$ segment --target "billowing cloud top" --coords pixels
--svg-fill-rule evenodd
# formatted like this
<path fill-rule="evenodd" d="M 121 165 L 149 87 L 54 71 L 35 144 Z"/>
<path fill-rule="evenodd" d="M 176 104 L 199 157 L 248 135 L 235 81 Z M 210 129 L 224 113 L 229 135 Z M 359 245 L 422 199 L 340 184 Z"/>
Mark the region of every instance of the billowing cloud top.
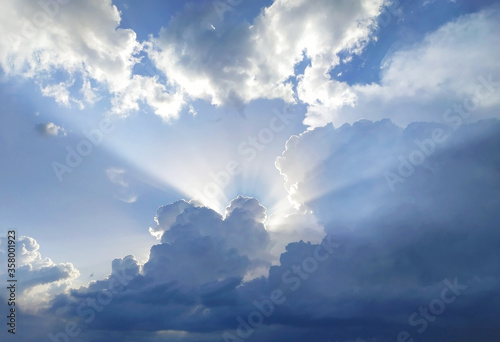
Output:
<path fill-rule="evenodd" d="M 70 263 L 55 263 L 49 257 L 42 258 L 37 241 L 30 237 L 22 236 L 17 238 L 16 244 L 17 246 L 17 257 L 14 257 L 16 265 L 16 277 L 21 280 L 18 285 L 18 290 L 21 296 L 19 303 L 29 309 L 36 309 L 37 305 L 46 301 L 57 293 L 63 291 L 69 287 L 72 281 L 80 275 L 78 270 Z M 0 239 L 0 258 L 6 265 L 9 258 L 8 240 L 5 236 Z M 0 273 L 7 278 L 7 273 Z"/>
<path fill-rule="evenodd" d="M 266 263 L 267 249 L 269 242 L 269 236 L 262 222 L 265 216 L 265 210 L 255 199 L 239 197 L 230 203 L 227 209 L 227 216 L 223 218 L 213 210 L 182 201 L 160 208 L 156 218 L 157 226 L 149 229 L 151 233 L 157 236 L 161 235 L 162 244 L 152 247 L 150 259 L 144 266 L 145 274 L 160 276 L 164 279 L 176 280 L 188 284 L 199 284 L 204 282 L 220 280 L 230 276 L 237 277 L 242 277 L 253 268 Z M 164 268 L 163 272 L 158 272 L 158 268 Z"/>

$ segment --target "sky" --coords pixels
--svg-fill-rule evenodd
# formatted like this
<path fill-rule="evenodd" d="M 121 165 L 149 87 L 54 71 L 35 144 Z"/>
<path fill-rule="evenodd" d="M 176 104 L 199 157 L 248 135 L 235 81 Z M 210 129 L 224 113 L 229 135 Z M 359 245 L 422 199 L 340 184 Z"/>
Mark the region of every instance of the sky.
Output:
<path fill-rule="evenodd" d="M 23 341 L 147 341 L 257 341 L 380 342 L 491 341 L 500 335 L 500 249 L 500 157 L 500 6 L 496 0 L 143 0 L 7 0 L 0 5 L 0 277 L 1 338 Z M 11 247 L 15 235 L 15 261 Z"/>

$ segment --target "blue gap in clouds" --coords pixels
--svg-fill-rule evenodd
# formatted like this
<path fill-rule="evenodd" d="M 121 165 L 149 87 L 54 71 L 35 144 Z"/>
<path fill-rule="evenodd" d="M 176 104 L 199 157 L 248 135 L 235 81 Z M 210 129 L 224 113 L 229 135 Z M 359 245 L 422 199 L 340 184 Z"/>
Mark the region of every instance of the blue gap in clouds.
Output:
<path fill-rule="evenodd" d="M 214 10 L 217 4 L 221 9 L 228 8 L 232 9 L 231 14 L 232 20 L 245 21 L 251 24 L 259 14 L 262 8 L 270 6 L 275 1 L 269 0 L 241 0 L 241 2 L 233 7 L 230 3 L 235 1 L 221 0 L 185 1 L 169 0 L 171 1 L 159 0 L 136 1 L 128 0 L 114 0 L 113 3 L 120 10 L 122 19 L 120 28 L 128 28 L 132 29 L 136 32 L 138 41 L 147 41 L 150 34 L 157 35 L 162 27 L 166 27 L 172 17 L 179 13 L 187 3 L 199 4 L 200 6 L 210 4 L 214 4 Z M 229 20 L 228 12 L 224 12 L 224 20 Z"/>
<path fill-rule="evenodd" d="M 33 85 L 36 88 L 40 88 L 44 87 L 48 85 L 55 85 L 61 83 L 68 84 L 73 83 L 71 87 L 74 87 L 78 82 L 77 78 L 66 70 L 61 68 L 58 69 L 52 68 L 48 71 L 44 71 L 37 73 L 33 79 L 34 80 Z M 28 85 L 28 82 L 32 82 L 32 80 L 27 80 L 25 85 Z M 39 90 L 37 96 L 41 96 L 41 90 Z"/>
<path fill-rule="evenodd" d="M 172 87 L 167 84 L 167 78 L 164 73 L 158 70 L 153 62 L 149 58 L 146 52 L 142 51 L 136 56 L 142 59 L 141 61 L 133 66 L 132 73 L 134 75 L 141 75 L 147 77 L 158 77 L 158 82 L 163 85 L 167 86 L 167 91 L 173 90 Z"/>
<path fill-rule="evenodd" d="M 294 70 L 294 74 L 296 75 L 300 75 L 304 73 L 306 68 L 309 66 L 311 66 L 311 59 L 307 57 L 305 51 L 304 51 L 302 57 L 303 55 L 303 57 L 302 61 L 301 61 L 295 65 Z"/>
<path fill-rule="evenodd" d="M 163 26 L 167 26 L 171 18 L 184 7 L 185 1 L 179 1 L 150 0 L 144 1 L 119 0 L 114 0 L 113 3 L 120 10 L 122 20 L 120 24 L 120 28 L 132 29 L 136 32 L 138 41 L 147 41 L 150 34 L 157 34 Z"/>
<path fill-rule="evenodd" d="M 217 18 L 212 24 L 217 28 L 220 24 L 229 27 L 236 27 L 242 23 L 246 23 L 249 25 L 253 24 L 255 20 L 259 15 L 263 9 L 272 5 L 274 1 L 270 0 L 205 0 L 202 4 L 210 4 L 206 8 L 208 10 L 212 10 L 217 14 Z"/>
<path fill-rule="evenodd" d="M 426 35 L 436 30 L 443 25 L 465 14 L 476 12 L 496 1 L 492 0 L 474 1 L 457 0 L 457 2 L 420 0 L 421 1 L 401 0 L 390 8 L 386 8 L 378 20 L 379 30 L 376 34 L 378 40 L 370 42 L 361 55 L 354 55 L 349 63 L 341 63 L 330 71 L 330 75 L 333 79 L 353 85 L 355 84 L 380 83 L 380 77 L 381 65 L 386 57 L 390 56 L 393 52 L 421 41 Z M 339 54 L 341 60 L 350 55 L 344 51 Z"/>
<path fill-rule="evenodd" d="M 275 2 L 272 0 L 241 0 L 241 4 L 234 7 L 235 11 L 240 13 L 240 14 L 244 20 L 250 23 L 253 23 L 255 18 L 260 14 L 263 8 L 271 6 Z M 219 0 L 222 2 L 226 2 L 229 0 Z"/>
<path fill-rule="evenodd" d="M 296 94 L 297 89 L 298 81 L 299 76 L 304 74 L 305 70 L 307 67 L 311 66 L 311 59 L 306 56 L 305 50 L 302 55 L 302 60 L 294 66 L 294 75 L 290 76 L 285 82 L 291 82 L 293 86 L 293 90 Z"/>

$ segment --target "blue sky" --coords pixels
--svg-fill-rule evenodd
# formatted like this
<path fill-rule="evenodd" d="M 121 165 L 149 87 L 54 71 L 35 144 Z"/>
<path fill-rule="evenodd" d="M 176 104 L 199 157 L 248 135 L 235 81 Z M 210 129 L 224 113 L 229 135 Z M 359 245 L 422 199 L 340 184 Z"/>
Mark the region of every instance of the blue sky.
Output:
<path fill-rule="evenodd" d="M 0 178 L 0 257 L 6 260 L 7 230 L 16 229 L 18 242 L 18 341 L 277 341 L 437 341 L 488 341 L 498 334 L 498 289 L 499 159 L 499 7 L 496 1 L 398 0 L 315 1 L 295 0 L 106 1 L 48 0 L 37 3 L 25 0 L 4 3 L 0 23 Z M 109 283 L 126 277 L 123 287 L 115 291 Z M 419 309 L 427 306 L 437 320 L 425 317 Z M 100 309 L 84 306 L 97 297 Z M 270 314 L 254 301 L 274 306 Z M 77 332 L 73 337 L 67 322 L 74 322 Z M 2 290 L 0 297 L 6 303 L 7 291 Z M 5 266 L 0 272 L 5 283 Z"/>

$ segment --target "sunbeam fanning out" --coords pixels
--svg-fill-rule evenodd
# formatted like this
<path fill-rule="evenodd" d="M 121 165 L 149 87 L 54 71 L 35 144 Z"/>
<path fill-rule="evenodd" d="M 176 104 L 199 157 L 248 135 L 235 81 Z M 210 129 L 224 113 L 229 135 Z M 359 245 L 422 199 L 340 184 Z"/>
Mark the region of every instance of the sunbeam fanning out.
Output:
<path fill-rule="evenodd" d="M 224 208 L 231 199 L 238 195 L 252 196 L 261 199 L 266 206 L 277 210 L 284 205 L 282 198 L 286 195 L 279 172 L 274 166 L 275 157 L 282 149 L 291 133 L 299 132 L 302 127 L 300 116 L 282 103 L 276 102 L 273 107 L 267 108 L 267 103 L 259 102 L 246 107 L 247 117 L 230 116 L 214 122 L 197 121 L 194 117 L 182 118 L 171 124 L 155 129 L 159 122 L 155 117 L 143 118 L 133 117 L 126 120 L 115 119 L 116 128 L 106 144 L 107 148 L 131 165 L 141 171 L 149 182 L 161 188 L 172 188 L 187 199 L 195 199 L 220 213 L 224 213 Z M 203 110 L 214 112 L 213 116 L 224 115 L 224 111 L 205 106 Z M 139 141 L 129 138 L 130 134 L 148 135 L 148 139 Z M 139 129 L 134 121 L 139 119 L 143 121 Z"/>
<path fill-rule="evenodd" d="M 498 341 L 500 309 L 500 155 L 500 6 L 497 0 L 404 1 L 392 0 L 84 0 L 3 1 L 0 13 L 0 285 L 0 313 L 4 318 L 0 341 L 37 342 L 43 341 L 170 342 L 334 341 L 339 342 L 485 342 Z"/>

